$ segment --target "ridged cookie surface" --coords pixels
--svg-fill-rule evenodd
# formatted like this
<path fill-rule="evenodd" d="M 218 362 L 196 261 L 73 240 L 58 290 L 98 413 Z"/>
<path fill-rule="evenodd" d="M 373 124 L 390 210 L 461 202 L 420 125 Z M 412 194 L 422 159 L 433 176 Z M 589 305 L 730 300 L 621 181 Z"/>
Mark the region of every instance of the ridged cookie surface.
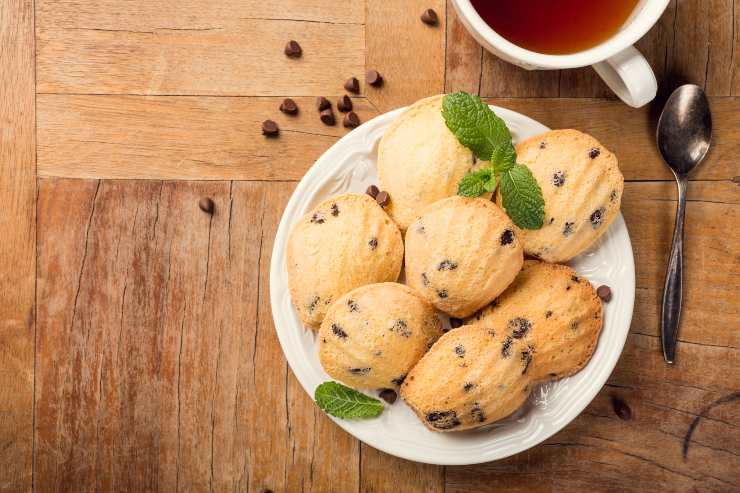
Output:
<path fill-rule="evenodd" d="M 496 205 L 487 199 L 453 196 L 435 203 L 425 209 L 421 217 L 411 224 L 406 233 L 406 282 L 440 310 L 458 318 L 469 316 L 499 295 L 513 280 L 521 268 L 523 261 L 523 250 L 510 218 Z"/>
<path fill-rule="evenodd" d="M 468 325 L 450 331 L 440 338 L 429 351 L 410 372 L 401 388 L 401 396 L 417 414 L 424 424 L 433 431 L 459 431 L 482 426 L 504 418 L 520 407 L 530 394 L 532 386 L 531 379 L 527 373 L 532 362 L 532 352 L 524 340 L 506 338 L 503 328 L 489 325 Z"/>
<path fill-rule="evenodd" d="M 534 379 L 559 379 L 576 373 L 589 361 L 596 347 L 602 326 L 602 307 L 601 302 L 589 281 L 581 277 L 570 267 L 531 260 L 525 262 L 522 270 L 511 285 L 494 302 L 468 321 L 470 323 L 504 328 L 507 336 L 523 338 L 535 351 L 536 357 L 531 369 Z"/>
<path fill-rule="evenodd" d="M 377 165 L 381 188 L 390 194 L 391 202 L 386 209 L 403 231 L 418 217 L 424 207 L 439 200 L 456 194 L 459 181 L 470 171 L 474 163 L 472 152 L 461 144 L 447 127 L 441 113 L 443 94 L 420 100 L 409 107 L 386 131 L 379 143 Z"/>
<path fill-rule="evenodd" d="M 402 266 L 404 248 L 401 234 L 396 225 L 373 199 L 363 194 L 344 194 L 323 202 L 302 218 L 292 229 L 287 247 L 288 279 L 292 301 L 303 323 L 314 330 L 319 327 L 330 304 L 344 294 L 363 285 L 397 280 Z"/>
<path fill-rule="evenodd" d="M 442 325 L 432 305 L 420 297 L 409 287 L 395 283 L 381 283 L 360 287 L 341 297 L 331 305 L 319 331 L 321 364 L 331 377 L 355 388 L 397 388 L 411 369 L 442 334 Z"/>
<path fill-rule="evenodd" d="M 526 253 L 549 262 L 566 262 L 584 251 L 605 232 L 619 211 L 623 190 L 623 177 L 618 167 L 617 158 L 593 137 L 576 130 L 555 130 L 528 139 L 517 145 L 517 161 L 528 166 L 541 187 L 545 204 L 544 226 L 538 230 L 517 230 Z M 501 204 L 500 195 L 497 201 Z"/>

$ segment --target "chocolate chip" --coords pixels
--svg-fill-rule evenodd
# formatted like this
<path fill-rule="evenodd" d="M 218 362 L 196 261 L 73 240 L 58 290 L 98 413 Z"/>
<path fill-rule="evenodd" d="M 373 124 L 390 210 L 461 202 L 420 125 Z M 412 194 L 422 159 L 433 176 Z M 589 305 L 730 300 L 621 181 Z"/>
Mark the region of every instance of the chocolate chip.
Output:
<path fill-rule="evenodd" d="M 458 345 L 453 349 L 455 350 L 455 354 L 460 358 L 464 358 L 465 354 L 465 349 L 463 345 Z"/>
<path fill-rule="evenodd" d="M 563 229 L 562 234 L 567 237 L 568 236 L 573 232 L 573 228 L 574 224 L 573 222 L 565 222 Z"/>
<path fill-rule="evenodd" d="M 395 332 L 402 336 L 407 338 L 411 336 L 412 332 L 408 327 L 406 320 L 398 319 L 390 329 L 393 332 Z"/>
<path fill-rule="evenodd" d="M 437 265 L 437 270 L 440 271 L 446 270 L 451 271 L 457 269 L 458 265 L 458 264 L 452 261 L 448 260 L 444 260 Z"/>
<path fill-rule="evenodd" d="M 320 112 L 326 109 L 331 108 L 331 104 L 329 100 L 326 98 L 322 96 L 316 98 L 316 106 L 318 111 Z"/>
<path fill-rule="evenodd" d="M 600 299 L 605 302 L 607 302 L 611 301 L 612 297 L 612 293 L 610 287 L 606 285 L 602 285 L 597 288 L 597 294 Z"/>
<path fill-rule="evenodd" d="M 520 339 L 525 336 L 532 327 L 532 323 L 528 320 L 522 317 L 518 317 L 510 320 L 507 325 L 507 330 L 511 331 L 512 336 L 516 339 Z"/>
<path fill-rule="evenodd" d="M 354 128 L 358 127 L 361 123 L 358 116 L 355 112 L 351 111 L 345 115 L 342 123 L 345 128 Z"/>
<path fill-rule="evenodd" d="M 375 200 L 380 191 L 376 185 L 371 185 L 366 189 L 366 194 L 373 198 Z"/>
<path fill-rule="evenodd" d="M 554 221 L 554 217 L 551 217 L 549 221 L 549 224 L 552 224 Z"/>
<path fill-rule="evenodd" d="M 306 307 L 307 311 L 310 313 L 312 313 L 320 302 L 320 298 L 318 296 L 314 296 Z"/>
<path fill-rule="evenodd" d="M 465 383 L 463 389 L 466 392 L 470 392 L 475 386 L 475 384 L 471 383 Z"/>
<path fill-rule="evenodd" d="M 533 357 L 534 349 L 529 345 L 528 348 L 521 352 L 521 359 L 524 366 L 522 370 L 522 374 L 526 374 L 528 368 L 531 362 Z"/>
<path fill-rule="evenodd" d="M 546 147 L 546 143 L 545 141 L 541 141 L 539 145 L 540 150 L 541 149 L 545 149 Z"/>
<path fill-rule="evenodd" d="M 294 100 L 290 98 L 285 98 L 279 107 L 280 111 L 287 114 L 294 115 L 298 113 L 298 107 Z"/>
<path fill-rule="evenodd" d="M 346 332 L 342 329 L 342 327 L 336 324 L 331 324 L 331 329 L 335 336 L 336 336 L 340 339 L 345 339 L 348 337 Z"/>
<path fill-rule="evenodd" d="M 444 299 L 445 299 L 448 297 L 448 293 L 446 289 L 440 289 L 442 290 L 437 290 L 437 294 L 439 298 Z"/>
<path fill-rule="evenodd" d="M 405 374 L 402 375 L 394 379 L 390 382 L 398 386 L 402 385 L 405 380 L 407 375 Z"/>
<path fill-rule="evenodd" d="M 201 210 L 209 214 L 213 214 L 215 210 L 215 204 L 211 198 L 207 197 L 202 197 L 199 201 L 198 205 Z"/>
<path fill-rule="evenodd" d="M 439 22 L 437 13 L 432 9 L 426 9 L 420 17 L 422 22 L 428 25 L 432 26 L 436 26 Z"/>
<path fill-rule="evenodd" d="M 430 423 L 432 427 L 443 430 L 451 429 L 460 425 L 461 423 L 458 418 L 456 412 L 452 410 L 446 411 L 434 411 L 426 414 L 425 420 Z"/>
<path fill-rule="evenodd" d="M 507 245 L 512 243 L 514 238 L 514 234 L 512 230 L 508 229 L 505 229 L 500 238 L 500 244 L 503 246 Z"/>
<path fill-rule="evenodd" d="M 613 409 L 615 413 L 621 420 L 625 421 L 629 421 L 632 417 L 632 413 L 630 408 L 625 401 L 618 397 L 612 395 L 612 403 Z"/>
<path fill-rule="evenodd" d="M 452 317 L 450 317 L 450 326 L 454 329 L 461 327 L 463 324 L 463 320 L 458 318 Z"/>
<path fill-rule="evenodd" d="M 600 155 L 600 149 L 596 148 L 592 148 L 589 152 L 589 157 L 592 159 L 594 159 Z"/>
<path fill-rule="evenodd" d="M 298 42 L 294 41 L 295 40 L 290 40 L 286 45 L 284 51 L 285 55 L 291 58 L 297 58 L 301 57 L 302 53 L 302 49 Z"/>
<path fill-rule="evenodd" d="M 545 318 L 548 319 L 553 315 L 553 312 L 549 310 L 545 312 Z"/>
<path fill-rule="evenodd" d="M 563 171 L 558 171 L 553 174 L 552 182 L 553 186 L 557 187 L 561 187 L 565 182 L 565 175 Z"/>
<path fill-rule="evenodd" d="M 351 368 L 350 367 L 349 372 L 355 375 L 366 375 L 371 372 L 371 368 L 367 367 L 363 367 L 365 368 Z"/>
<path fill-rule="evenodd" d="M 260 493 L 273 493 L 273 491 L 269 489 L 265 488 L 265 489 L 260 490 Z"/>
<path fill-rule="evenodd" d="M 357 94 L 360 92 L 360 87 L 358 79 L 355 77 L 351 77 L 345 82 L 343 87 L 348 91 Z"/>
<path fill-rule="evenodd" d="M 331 215 L 335 217 L 339 215 L 340 212 L 338 207 L 336 203 L 335 203 L 331 205 Z"/>
<path fill-rule="evenodd" d="M 474 421 L 481 423 L 485 422 L 486 419 L 483 411 L 480 407 L 478 403 L 475 403 L 473 408 L 471 410 L 471 415 Z"/>
<path fill-rule="evenodd" d="M 317 213 L 314 213 L 311 218 L 309 222 L 316 224 L 322 224 L 325 222 L 325 218 L 321 214 Z"/>
<path fill-rule="evenodd" d="M 507 336 L 503 342 L 502 345 L 502 356 L 507 359 L 511 355 L 510 351 L 513 340 L 510 336 Z"/>
<path fill-rule="evenodd" d="M 387 206 L 390 202 L 390 196 L 387 191 L 382 191 L 377 194 L 376 199 L 377 203 L 381 206 L 383 207 Z"/>
<path fill-rule="evenodd" d="M 422 283 L 425 287 L 429 286 L 429 281 L 427 276 L 426 273 L 422 273 L 421 276 Z"/>
<path fill-rule="evenodd" d="M 604 216 L 605 209 L 603 207 L 596 210 L 591 214 L 590 219 L 593 229 L 597 229 L 601 224 L 603 220 Z"/>
<path fill-rule="evenodd" d="M 394 404 L 397 399 L 397 394 L 395 390 L 391 389 L 382 389 L 379 393 L 379 397 L 385 401 L 389 404 Z"/>
<path fill-rule="evenodd" d="M 378 86 L 382 85 L 383 81 L 382 77 L 378 71 L 373 69 L 366 72 L 366 82 L 372 86 Z"/>
<path fill-rule="evenodd" d="M 331 108 L 327 108 L 320 112 L 320 120 L 326 125 L 331 126 L 335 125 L 336 121 L 334 114 Z"/>
<path fill-rule="evenodd" d="M 371 250 L 375 250 L 377 248 L 378 242 L 377 238 L 373 237 L 369 240 L 368 245 L 369 245 Z"/>
<path fill-rule="evenodd" d="M 612 190 L 609 198 L 612 203 L 616 200 L 618 195 L 616 190 Z"/>
<path fill-rule="evenodd" d="M 275 137 L 279 135 L 279 128 L 276 122 L 268 119 L 268 120 L 263 121 L 262 126 L 262 134 L 269 137 Z"/>
<path fill-rule="evenodd" d="M 337 100 L 337 107 L 338 111 L 343 112 L 348 112 L 352 110 L 353 106 L 351 98 L 346 94 L 342 96 Z"/>
<path fill-rule="evenodd" d="M 569 325 L 570 330 L 574 331 L 574 332 L 578 330 L 579 325 L 579 321 L 577 320 L 572 320 Z"/>
<path fill-rule="evenodd" d="M 576 283 L 580 282 L 580 278 L 576 275 L 572 275 L 571 277 L 571 281 L 576 282 Z"/>
<path fill-rule="evenodd" d="M 355 312 L 359 311 L 359 307 L 356 301 L 351 298 L 347 300 L 347 305 L 348 307 L 350 312 Z"/>

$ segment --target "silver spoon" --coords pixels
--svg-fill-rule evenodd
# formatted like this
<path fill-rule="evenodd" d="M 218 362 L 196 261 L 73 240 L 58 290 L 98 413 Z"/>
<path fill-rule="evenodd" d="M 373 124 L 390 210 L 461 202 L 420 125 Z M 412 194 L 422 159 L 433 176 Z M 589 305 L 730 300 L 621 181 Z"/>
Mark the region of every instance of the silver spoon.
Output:
<path fill-rule="evenodd" d="M 708 101 L 703 90 L 695 85 L 683 85 L 673 92 L 666 103 L 658 122 L 657 137 L 658 148 L 664 160 L 672 171 L 676 179 L 678 187 L 678 202 L 673 240 L 665 281 L 661 314 L 661 329 L 662 345 L 665 361 L 670 364 L 674 364 L 682 301 L 683 235 L 688 175 L 704 158 L 709 148 L 712 134 L 712 121 Z"/>

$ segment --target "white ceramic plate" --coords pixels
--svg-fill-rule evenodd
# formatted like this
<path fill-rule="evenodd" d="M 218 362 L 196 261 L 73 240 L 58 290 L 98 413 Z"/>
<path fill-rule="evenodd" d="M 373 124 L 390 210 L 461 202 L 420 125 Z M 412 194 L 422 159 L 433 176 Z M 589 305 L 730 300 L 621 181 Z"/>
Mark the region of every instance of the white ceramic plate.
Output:
<path fill-rule="evenodd" d="M 540 386 L 529 401 L 516 415 L 486 429 L 455 433 L 437 433 L 427 430 L 405 403 L 399 400 L 376 419 L 357 421 L 333 419 L 343 429 L 369 445 L 392 455 L 425 463 L 445 465 L 466 465 L 501 459 L 533 447 L 559 431 L 586 407 L 606 382 L 622 351 L 631 322 L 635 290 L 634 264 L 631 245 L 625 222 L 620 215 L 594 247 L 571 262 L 572 266 L 595 285 L 606 284 L 612 288 L 613 298 L 605 307 L 604 325 L 597 348 L 589 364 L 578 375 Z M 317 386 L 330 378 L 319 364 L 317 336 L 310 330 L 304 329 L 291 303 L 288 287 L 286 248 L 290 230 L 299 218 L 324 199 L 348 191 L 363 193 L 370 184 L 377 184 L 376 159 L 378 142 L 389 125 L 403 112 L 402 108 L 377 117 L 346 135 L 322 155 L 299 183 L 284 212 L 275 239 L 271 263 L 270 290 L 273 317 L 278 337 L 290 367 L 306 391 L 312 397 Z M 516 141 L 547 131 L 547 127 L 523 115 L 502 108 L 492 107 L 506 122 Z"/>

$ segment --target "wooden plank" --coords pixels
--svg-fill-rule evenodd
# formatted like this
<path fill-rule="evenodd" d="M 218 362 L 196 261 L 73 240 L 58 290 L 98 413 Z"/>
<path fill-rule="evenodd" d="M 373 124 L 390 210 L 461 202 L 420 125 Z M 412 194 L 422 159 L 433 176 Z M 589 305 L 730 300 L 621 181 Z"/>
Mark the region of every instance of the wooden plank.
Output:
<path fill-rule="evenodd" d="M 268 285 L 270 248 L 280 216 L 294 185 L 290 183 L 41 180 L 39 198 L 39 282 L 36 487 L 41 490 L 166 491 L 285 490 L 313 473 L 313 491 L 328 491 L 330 484 L 357 491 L 359 478 L 359 445 L 314 408 L 306 394 L 290 378 L 271 321 Z M 198 209 L 198 200 L 205 195 L 213 198 L 216 212 L 212 217 Z"/>
<path fill-rule="evenodd" d="M 300 110 L 298 116 L 289 116 L 278 111 L 281 98 L 175 97 L 93 96 L 39 95 L 38 144 L 39 176 L 87 178 L 197 179 L 202 180 L 245 179 L 287 180 L 300 178 L 316 159 L 340 137 L 348 132 L 341 124 L 331 127 L 321 123 L 316 112 L 314 98 L 295 98 Z M 361 120 L 366 122 L 377 113 L 365 98 L 354 98 L 354 107 Z M 261 122 L 267 118 L 276 120 L 281 129 L 281 136 L 275 140 L 261 135 Z"/>
<path fill-rule="evenodd" d="M 480 94 L 481 84 L 483 53 L 483 49 L 468 32 L 456 13 L 451 0 L 447 0 L 446 8 L 447 12 L 446 25 L 446 58 L 445 81 L 445 93 L 463 91 L 475 94 Z"/>
<path fill-rule="evenodd" d="M 0 229 L 4 236 L 0 249 L 0 492 L 30 491 L 32 486 L 33 438 L 34 354 L 35 320 L 34 304 L 35 292 L 35 146 L 33 1 L 29 0 L 10 0 L 0 3 L 0 71 L 3 75 L 0 99 L 0 199 L 4 209 L 0 217 Z"/>
<path fill-rule="evenodd" d="M 409 493 L 441 493 L 445 492 L 444 467 L 418 463 L 400 459 L 377 450 L 365 444 L 362 444 L 362 459 L 361 463 L 362 473 L 361 493 L 389 492 L 394 491 Z"/>
<path fill-rule="evenodd" d="M 365 43 L 363 26 L 358 24 L 324 23 L 250 18 L 242 20 L 237 24 L 204 28 L 167 28 L 157 27 L 137 30 L 117 21 L 115 30 L 84 27 L 66 28 L 57 26 L 51 21 L 44 21 L 37 31 L 38 43 L 37 68 L 38 92 L 45 93 L 143 94 L 150 95 L 250 95 L 267 96 L 290 95 L 327 95 L 341 92 L 344 81 L 350 76 L 362 74 L 364 68 L 363 47 Z M 303 56 L 298 59 L 287 58 L 282 51 L 288 39 L 296 39 L 303 47 Z M 167 16 L 157 18 L 160 26 L 167 26 Z M 100 16 L 115 16 L 115 11 L 100 12 Z M 212 5 L 204 0 L 200 4 Z"/>
<path fill-rule="evenodd" d="M 530 71 L 506 62 L 487 51 L 484 51 L 483 58 L 481 84 L 480 92 L 482 96 L 493 97 L 531 98 L 536 97 L 557 97 L 559 93 L 559 83 L 560 71 L 552 70 L 546 70 Z"/>
<path fill-rule="evenodd" d="M 447 492 L 542 491 L 641 491 L 647 483 L 657 490 L 734 492 L 740 482 L 740 470 L 736 467 L 740 446 L 740 430 L 736 425 L 740 416 L 740 374 L 735 370 L 740 363 L 739 336 L 729 329 L 739 320 L 737 288 L 740 284 L 740 237 L 735 228 L 740 210 L 736 183 L 693 182 L 690 186 L 686 236 L 686 275 L 687 295 L 676 366 L 668 366 L 663 361 L 658 334 L 659 297 L 643 293 L 661 291 L 671 232 L 675 192 L 669 183 L 628 183 L 622 208 L 631 234 L 637 266 L 637 301 L 631 329 L 623 355 L 604 389 L 579 417 L 544 444 L 505 460 L 477 466 L 447 468 L 446 481 Z M 614 414 L 612 397 L 623 399 L 631 409 L 633 418 L 624 422 Z M 687 437 L 693 422 L 702 414 L 693 433 Z"/>
<path fill-rule="evenodd" d="M 444 14 L 446 6 L 445 0 L 368 0 L 366 4 L 366 68 L 378 70 L 384 78 L 384 84 L 380 87 L 366 87 L 368 97 L 382 113 L 409 104 L 421 98 L 444 92 L 445 84 L 445 31 Z M 433 8 L 440 17 L 440 25 L 432 27 L 421 22 L 419 16 L 427 8 Z"/>

